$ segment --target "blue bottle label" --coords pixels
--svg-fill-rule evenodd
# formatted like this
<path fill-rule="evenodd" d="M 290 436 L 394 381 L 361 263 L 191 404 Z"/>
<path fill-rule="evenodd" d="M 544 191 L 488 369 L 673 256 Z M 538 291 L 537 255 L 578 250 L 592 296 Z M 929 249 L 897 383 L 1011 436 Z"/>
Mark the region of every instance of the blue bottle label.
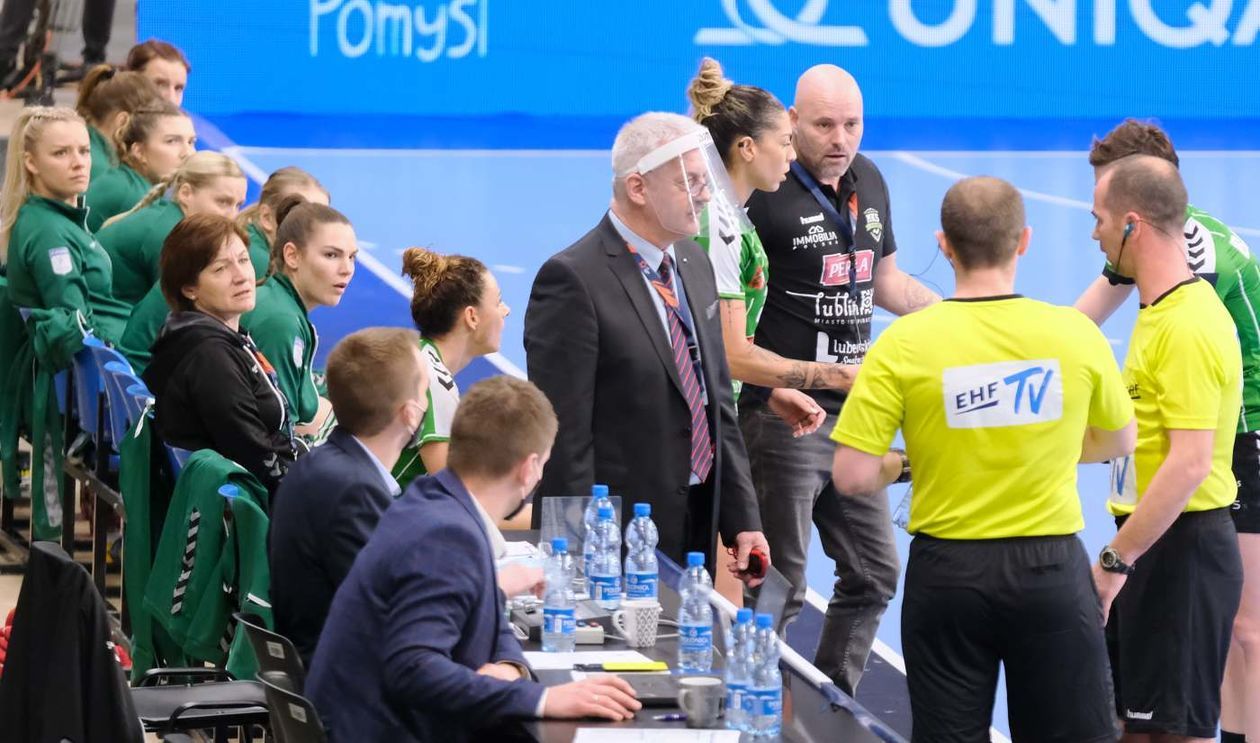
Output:
<path fill-rule="evenodd" d="M 620 576 L 588 576 L 591 598 L 597 601 L 604 600 L 612 600 L 620 598 L 621 588 Z"/>
<path fill-rule="evenodd" d="M 685 652 L 704 652 L 712 648 L 712 625 L 681 625 L 679 632 L 679 641 L 681 649 Z"/>
<path fill-rule="evenodd" d="M 575 630 L 575 610 L 571 608 L 545 608 L 543 612 L 543 631 L 547 633 L 557 633 L 565 635 L 573 634 Z"/>
<path fill-rule="evenodd" d="M 658 577 L 656 573 L 636 573 L 632 572 L 626 574 L 626 597 L 632 599 L 645 598 L 658 598 L 657 587 Z"/>
<path fill-rule="evenodd" d="M 782 707 L 782 691 L 778 688 L 773 689 L 757 689 L 750 694 L 754 697 L 753 714 L 759 717 L 777 717 L 781 715 Z"/>

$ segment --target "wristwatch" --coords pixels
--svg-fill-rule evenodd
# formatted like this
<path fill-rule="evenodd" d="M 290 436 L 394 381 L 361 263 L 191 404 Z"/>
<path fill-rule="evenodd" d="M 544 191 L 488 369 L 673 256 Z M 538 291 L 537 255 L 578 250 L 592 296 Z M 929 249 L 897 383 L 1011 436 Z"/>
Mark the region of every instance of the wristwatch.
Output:
<path fill-rule="evenodd" d="M 901 471 L 899 476 L 892 482 L 895 484 L 907 483 L 911 481 L 911 468 L 910 461 L 905 451 L 901 449 L 894 448 L 890 450 L 899 455 L 901 460 Z"/>
<path fill-rule="evenodd" d="M 1099 558 L 1099 565 L 1105 571 L 1125 575 L 1131 575 L 1135 570 L 1134 566 L 1128 564 L 1123 561 L 1119 553 L 1112 547 L 1108 544 L 1101 552 Z"/>

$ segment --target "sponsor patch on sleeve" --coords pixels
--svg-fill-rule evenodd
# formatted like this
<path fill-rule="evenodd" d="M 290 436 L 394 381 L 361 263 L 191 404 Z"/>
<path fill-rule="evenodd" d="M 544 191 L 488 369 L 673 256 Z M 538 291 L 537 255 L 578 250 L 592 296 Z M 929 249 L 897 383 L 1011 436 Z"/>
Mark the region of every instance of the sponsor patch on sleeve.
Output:
<path fill-rule="evenodd" d="M 70 274 L 73 270 L 73 261 L 68 247 L 57 247 L 49 250 L 48 255 L 53 273 L 56 275 L 65 275 Z"/>

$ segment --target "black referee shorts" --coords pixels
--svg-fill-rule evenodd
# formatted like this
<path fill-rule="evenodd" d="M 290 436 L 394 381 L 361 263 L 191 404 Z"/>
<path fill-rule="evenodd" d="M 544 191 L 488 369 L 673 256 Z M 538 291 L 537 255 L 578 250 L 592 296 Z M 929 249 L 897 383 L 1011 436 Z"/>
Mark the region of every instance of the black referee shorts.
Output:
<path fill-rule="evenodd" d="M 913 742 L 988 742 L 1000 663 L 1005 665 L 1010 726 L 1013 740 L 1079 743 L 1116 740 L 1112 689 L 1099 602 L 1090 573 L 1091 563 L 1080 540 L 1075 535 L 987 540 L 945 540 L 919 535 L 912 542 L 906 573 L 902 615 L 902 633 L 913 718 Z"/>
<path fill-rule="evenodd" d="M 1220 713 L 1220 691 L 1234 618 L 1240 602 L 1243 577 L 1238 542 L 1229 507 L 1200 512 L 1183 513 L 1140 559 L 1113 604 L 1107 628 L 1107 638 L 1114 675 L 1116 710 L 1128 733 L 1158 733 L 1215 739 Z"/>
<path fill-rule="evenodd" d="M 1236 434 L 1232 462 L 1232 469 L 1238 485 L 1237 498 L 1231 509 L 1231 514 L 1238 533 L 1260 533 L 1260 432 L 1248 432 Z"/>

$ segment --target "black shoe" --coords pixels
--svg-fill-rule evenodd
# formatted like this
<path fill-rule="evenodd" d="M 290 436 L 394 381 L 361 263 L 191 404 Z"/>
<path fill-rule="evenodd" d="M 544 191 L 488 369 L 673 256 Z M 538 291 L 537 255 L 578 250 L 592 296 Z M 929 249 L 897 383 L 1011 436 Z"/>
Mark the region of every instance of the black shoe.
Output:
<path fill-rule="evenodd" d="M 104 63 L 104 59 L 98 60 L 85 60 L 80 64 L 64 63 L 60 65 L 56 80 L 58 85 L 65 84 L 76 84 L 80 82 L 88 71 L 99 65 Z"/>
<path fill-rule="evenodd" d="M 20 80 L 15 59 L 10 58 L 8 59 L 0 59 L 0 90 L 8 91 L 17 84 Z"/>

